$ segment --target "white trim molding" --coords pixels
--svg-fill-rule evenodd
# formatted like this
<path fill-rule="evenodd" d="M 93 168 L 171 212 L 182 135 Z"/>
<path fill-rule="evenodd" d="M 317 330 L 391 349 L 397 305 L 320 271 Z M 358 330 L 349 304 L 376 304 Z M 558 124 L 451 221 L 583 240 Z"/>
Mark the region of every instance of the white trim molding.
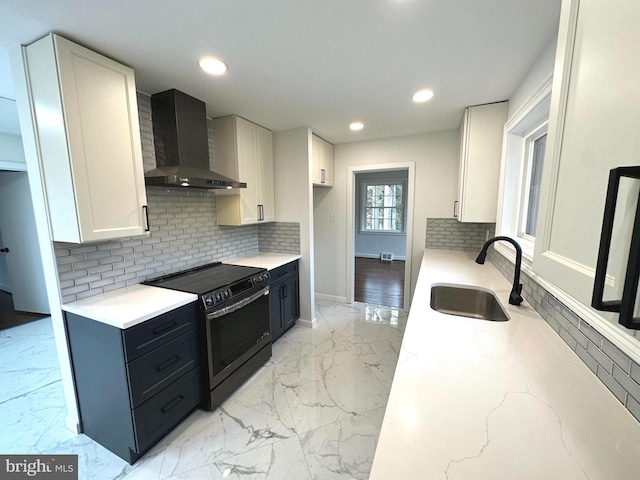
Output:
<path fill-rule="evenodd" d="M 330 301 L 338 303 L 348 303 L 346 297 L 340 296 L 329 295 L 327 294 L 315 293 L 315 299 L 317 300 L 321 300 Z"/>

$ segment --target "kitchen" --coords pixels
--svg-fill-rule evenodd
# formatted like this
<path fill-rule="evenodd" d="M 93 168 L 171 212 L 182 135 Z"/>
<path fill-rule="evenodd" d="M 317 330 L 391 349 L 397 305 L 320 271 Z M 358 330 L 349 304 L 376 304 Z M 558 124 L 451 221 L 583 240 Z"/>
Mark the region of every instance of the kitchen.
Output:
<path fill-rule="evenodd" d="M 276 136 L 275 149 L 275 177 L 294 180 L 287 184 L 301 202 L 297 206 L 285 201 L 276 204 L 284 204 L 282 209 L 278 208 L 278 215 L 291 222 L 300 224 L 300 252 L 307 260 L 306 267 L 315 266 L 315 275 L 306 274 L 308 285 L 301 285 L 301 299 L 311 297 L 311 291 L 334 297 L 348 297 L 348 263 L 340 259 L 348 258 L 346 241 L 349 222 L 339 217 L 349 202 L 346 176 L 349 168 L 366 167 L 373 164 L 384 166 L 401 157 L 401 161 L 416 164 L 415 181 L 420 187 L 415 190 L 415 219 L 413 238 L 411 283 L 415 288 L 424 242 L 424 234 L 429 225 L 427 218 L 450 217 L 456 190 L 458 137 L 458 132 L 456 128 L 443 131 L 397 137 L 391 140 L 374 140 L 338 144 L 334 153 L 335 176 L 333 189 L 321 194 L 311 196 L 309 186 L 296 183 L 295 167 L 285 162 L 279 165 L 277 159 L 296 155 L 294 148 L 298 152 L 308 147 L 308 128 L 291 130 Z M 555 46 L 553 39 L 549 39 L 529 73 L 510 98 L 509 112 L 515 115 L 539 86 L 544 83 L 553 67 Z M 307 312 L 301 304 L 301 319 L 314 319 L 312 302 L 307 301 Z M 338 221 L 331 225 L 330 212 L 338 212 Z M 58 246 L 59 256 L 64 258 L 65 246 Z M 300 218 L 300 210 L 309 213 Z M 114 245 L 113 250 L 123 247 Z M 313 262 L 314 251 L 317 259 Z"/>

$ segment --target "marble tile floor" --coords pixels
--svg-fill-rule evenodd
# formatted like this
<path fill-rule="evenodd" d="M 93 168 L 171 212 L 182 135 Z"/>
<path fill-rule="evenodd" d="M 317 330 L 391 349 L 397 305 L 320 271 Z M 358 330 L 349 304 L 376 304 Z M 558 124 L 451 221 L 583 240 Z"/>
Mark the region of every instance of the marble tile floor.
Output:
<path fill-rule="evenodd" d="M 192 480 L 225 478 L 234 479 L 352 480 L 368 478 L 407 318 L 406 313 L 398 309 L 361 303 L 339 304 L 323 300 L 317 303 L 317 328 L 294 327 L 274 344 L 272 358 L 215 412 L 197 410 L 135 464 L 131 466 L 86 436 L 73 434 L 63 424 L 66 414 L 50 319 L 41 320 L 0 332 L 0 453 L 79 454 L 79 479 L 107 479 Z"/>

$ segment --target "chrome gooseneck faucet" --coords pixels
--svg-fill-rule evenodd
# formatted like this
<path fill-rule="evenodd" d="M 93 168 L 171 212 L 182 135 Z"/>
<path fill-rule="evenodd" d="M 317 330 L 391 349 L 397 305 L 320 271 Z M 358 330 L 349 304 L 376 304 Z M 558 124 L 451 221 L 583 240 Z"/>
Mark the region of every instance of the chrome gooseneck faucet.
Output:
<path fill-rule="evenodd" d="M 504 236 L 497 236 L 486 241 L 475 261 L 479 264 L 484 264 L 488 247 L 493 243 L 497 241 L 505 241 L 511 243 L 514 247 L 516 251 L 516 257 L 514 277 L 512 290 L 509 297 L 509 304 L 518 306 L 522 303 L 523 299 L 521 295 L 522 288 L 522 284 L 519 283 L 521 267 L 522 254 L 522 250 L 519 244 L 512 238 Z"/>

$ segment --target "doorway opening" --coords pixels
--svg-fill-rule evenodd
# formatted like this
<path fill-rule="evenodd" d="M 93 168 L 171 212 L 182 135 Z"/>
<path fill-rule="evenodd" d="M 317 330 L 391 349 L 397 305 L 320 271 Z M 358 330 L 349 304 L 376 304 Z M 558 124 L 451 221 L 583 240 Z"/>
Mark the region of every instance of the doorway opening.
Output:
<path fill-rule="evenodd" d="M 47 317 L 50 311 L 44 286 L 44 276 L 35 227 L 35 220 L 28 181 L 27 173 L 14 167 L 13 171 L 0 169 L 0 330 L 5 329 Z"/>
<path fill-rule="evenodd" d="M 412 240 L 413 195 L 414 163 L 399 163 L 397 164 L 349 168 L 350 187 L 347 226 L 352 230 L 348 234 L 348 266 L 347 271 L 348 301 L 356 301 L 407 309 L 410 302 L 410 256 Z"/>
<path fill-rule="evenodd" d="M 27 323 L 44 318 L 50 315 L 34 313 L 24 312 L 15 310 L 11 293 L 0 289 L 0 330 L 2 330 Z"/>

